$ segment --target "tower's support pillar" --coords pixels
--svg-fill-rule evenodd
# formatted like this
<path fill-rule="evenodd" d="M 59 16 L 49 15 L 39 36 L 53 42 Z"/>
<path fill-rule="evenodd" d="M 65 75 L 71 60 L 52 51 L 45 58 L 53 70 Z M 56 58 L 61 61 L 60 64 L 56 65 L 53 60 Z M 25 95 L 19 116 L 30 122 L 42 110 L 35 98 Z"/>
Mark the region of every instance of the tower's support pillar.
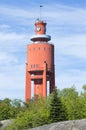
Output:
<path fill-rule="evenodd" d="M 50 94 L 55 88 L 55 78 L 54 73 L 51 74 L 50 87 Z"/>
<path fill-rule="evenodd" d="M 28 65 L 26 63 L 26 93 L 25 91 L 26 95 L 25 93 L 25 99 L 26 101 L 30 99 L 31 99 L 31 76 L 29 72 L 27 70 Z"/>
<path fill-rule="evenodd" d="M 44 62 L 44 66 L 43 79 L 43 97 L 46 97 L 47 93 L 47 78 L 46 74 L 47 70 L 47 66 L 46 62 Z"/>

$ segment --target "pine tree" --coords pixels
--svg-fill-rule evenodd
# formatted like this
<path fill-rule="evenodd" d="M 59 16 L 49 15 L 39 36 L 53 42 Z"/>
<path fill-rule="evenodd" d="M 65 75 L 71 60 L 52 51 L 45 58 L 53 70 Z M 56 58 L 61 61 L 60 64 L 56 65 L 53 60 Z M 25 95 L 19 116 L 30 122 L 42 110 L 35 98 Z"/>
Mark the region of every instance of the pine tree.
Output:
<path fill-rule="evenodd" d="M 55 122 L 62 121 L 67 119 L 67 115 L 64 107 L 61 101 L 60 97 L 58 97 L 58 94 L 57 89 L 55 89 L 52 94 L 50 105 L 50 118 L 51 122 Z"/>

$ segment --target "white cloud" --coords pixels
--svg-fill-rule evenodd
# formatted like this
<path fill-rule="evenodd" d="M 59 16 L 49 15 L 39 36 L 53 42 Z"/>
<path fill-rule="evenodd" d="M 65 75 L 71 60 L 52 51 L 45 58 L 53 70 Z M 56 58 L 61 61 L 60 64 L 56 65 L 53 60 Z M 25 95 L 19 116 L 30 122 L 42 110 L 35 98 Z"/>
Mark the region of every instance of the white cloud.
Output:
<path fill-rule="evenodd" d="M 10 6 L 0 6 L 0 14 L 5 15 L 8 17 L 9 16 L 14 17 L 12 18 L 17 17 L 30 18 L 32 18 L 33 14 L 34 13 L 30 11 L 31 7 L 28 12 L 28 10 L 21 9 L 14 7 L 10 7 L 12 6 L 8 7 Z"/>
<path fill-rule="evenodd" d="M 19 95 L 22 100 L 24 96 L 25 82 L 25 64 L 21 64 L 23 65 L 14 65 L 16 66 L 10 65 L 2 67 L 2 70 L 0 74 L 0 97 L 3 98 L 7 97 L 12 98 L 19 98 Z M 21 93 L 24 95 L 19 94 Z M 22 89 L 22 93 L 21 91 Z M 12 90 L 12 94 L 11 92 Z"/>
<path fill-rule="evenodd" d="M 60 24 L 73 24 L 76 25 L 74 24 L 79 25 L 77 24 L 81 25 L 84 24 L 82 25 L 86 25 L 86 16 L 85 18 L 86 13 L 86 9 L 84 8 L 85 9 L 81 8 L 76 8 L 68 6 L 59 5 L 55 4 L 56 5 L 48 6 L 47 7 L 45 10 L 44 15 L 45 16 L 49 19 L 51 20 L 48 22 L 53 22 L 53 24 L 57 24 L 55 23 Z"/>
<path fill-rule="evenodd" d="M 1 24 L 0 26 L 0 30 L 4 31 L 2 30 L 4 29 L 9 29 L 11 27 L 9 25 L 5 24 Z"/>
<path fill-rule="evenodd" d="M 5 68 L 2 67 L 3 70 L 4 68 L 3 72 L 0 73 L 0 88 L 3 88 L 1 89 L 5 88 L 4 89 L 10 87 L 8 88 L 11 89 L 11 88 L 14 89 L 16 88 L 17 89 L 23 88 L 24 87 L 25 73 L 25 64 L 21 64 L 23 65 L 17 65 L 13 66 L 9 65 L 4 67 Z"/>
<path fill-rule="evenodd" d="M 8 41 L 19 40 L 23 40 L 27 37 L 23 34 L 18 34 L 13 32 L 11 33 L 4 33 L 0 32 L 0 41 L 6 41 L 10 40 Z M 18 44 L 19 44 L 19 43 L 18 42 Z"/>
<path fill-rule="evenodd" d="M 86 35 L 85 34 L 81 35 L 83 34 L 79 35 L 81 34 L 77 35 L 78 34 L 66 37 L 59 37 L 56 39 L 54 39 L 55 43 L 55 47 L 58 51 L 57 54 L 59 51 L 60 54 L 65 55 L 71 55 L 75 57 L 75 56 L 79 58 L 85 58 L 86 60 Z"/>
<path fill-rule="evenodd" d="M 0 32 L 0 98 L 3 98 L 8 97 L 12 99 L 13 98 L 19 98 L 19 95 L 22 100 L 24 98 L 24 94 L 23 96 L 19 93 L 23 93 L 25 88 L 25 59 L 26 59 L 25 55 L 27 40 L 28 40 L 26 35 L 22 34 L 12 33 L 4 33 Z M 11 93 L 12 91 L 12 95 Z"/>
<path fill-rule="evenodd" d="M 17 64 L 18 63 L 18 59 L 13 55 L 6 52 L 0 52 L 0 65 L 6 65 L 12 63 L 16 63 Z"/>
<path fill-rule="evenodd" d="M 86 9 L 84 8 L 85 9 L 81 8 L 76 8 L 67 6 L 54 3 L 53 5 L 47 5 L 44 9 L 42 15 L 43 13 L 43 17 L 47 18 L 47 20 L 51 23 L 52 21 L 52 24 L 69 24 L 84 25 L 82 26 L 86 25 Z M 0 6 L 0 13 L 2 16 L 9 17 L 13 19 L 14 19 L 14 21 L 21 19 L 20 23 L 24 23 L 23 22 L 26 24 L 27 23 L 28 25 L 29 21 L 31 24 L 31 20 L 29 20 L 33 18 L 34 19 L 38 18 L 39 13 L 37 8 L 36 6 L 33 8 L 30 7 L 27 9 L 18 8 L 14 7 L 4 6 Z"/>
<path fill-rule="evenodd" d="M 24 101 L 25 99 L 24 90 L 20 89 L 17 90 L 15 87 L 15 89 L 11 88 L 9 90 L 9 86 L 8 88 L 2 89 L 0 89 L 0 99 L 10 98 L 11 99 L 20 99 Z"/>
<path fill-rule="evenodd" d="M 21 54 L 21 51 L 25 52 L 25 49 L 23 48 L 26 48 L 26 44 L 28 43 L 29 37 L 27 35 L 23 34 L 13 33 L 14 32 L 10 33 L 6 33 L 0 32 L 0 51 L 2 51 L 11 53 L 16 52 L 20 52 Z"/>
<path fill-rule="evenodd" d="M 86 84 L 86 66 L 85 68 L 86 60 L 86 35 L 84 34 L 74 34 L 76 35 L 72 35 L 67 37 L 58 37 L 55 39 L 53 39 L 55 46 L 55 57 L 56 79 L 56 86 L 60 87 L 58 88 L 61 89 L 62 89 L 66 87 L 70 87 L 74 84 L 79 92 L 80 92 L 83 85 Z"/>
<path fill-rule="evenodd" d="M 65 71 L 65 73 L 63 72 L 62 71 L 60 75 L 59 72 L 56 77 L 56 86 L 60 89 L 72 87 L 72 85 L 75 85 L 76 88 L 80 93 L 82 89 L 82 87 L 85 83 L 86 85 L 86 78 L 85 80 L 86 75 L 86 71 L 78 70 L 77 69 L 75 70 L 76 69 L 72 70 L 72 69 L 68 71 L 70 72 Z"/>

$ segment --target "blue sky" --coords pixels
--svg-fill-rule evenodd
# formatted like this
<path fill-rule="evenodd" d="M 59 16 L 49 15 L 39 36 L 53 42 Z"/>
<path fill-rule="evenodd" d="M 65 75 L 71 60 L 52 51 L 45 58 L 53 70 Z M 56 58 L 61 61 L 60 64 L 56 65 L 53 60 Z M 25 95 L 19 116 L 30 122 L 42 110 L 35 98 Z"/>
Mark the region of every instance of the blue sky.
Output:
<path fill-rule="evenodd" d="M 55 46 L 55 69 L 56 81 L 56 85 L 60 89 L 62 89 L 66 87 L 70 87 L 75 84 L 77 90 L 80 92 L 83 85 L 86 84 L 86 4 L 85 0 L 70 0 L 72 1 L 66 0 L 56 0 L 52 1 L 46 0 L 47 1 L 41 0 L 14 0 L 16 1 L 8 0 L 0 0 L 0 99 L 9 98 L 13 99 L 15 98 L 19 98 L 23 100 L 24 100 L 25 88 L 25 74 L 26 52 L 26 48 L 27 44 L 31 43 L 30 38 L 34 33 L 34 25 L 35 21 L 39 16 L 39 7 L 41 3 L 43 5 L 42 12 L 42 19 L 47 21 L 47 34 L 51 35 L 52 39 L 51 41 Z"/>

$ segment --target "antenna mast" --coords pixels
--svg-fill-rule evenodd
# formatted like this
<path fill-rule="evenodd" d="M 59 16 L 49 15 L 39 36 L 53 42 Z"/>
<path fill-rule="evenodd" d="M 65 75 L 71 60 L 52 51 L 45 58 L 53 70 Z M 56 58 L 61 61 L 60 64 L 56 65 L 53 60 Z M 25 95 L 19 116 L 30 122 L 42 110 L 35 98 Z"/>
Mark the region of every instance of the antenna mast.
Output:
<path fill-rule="evenodd" d="M 40 18 L 38 19 L 42 20 L 42 7 L 44 6 L 40 5 Z"/>

